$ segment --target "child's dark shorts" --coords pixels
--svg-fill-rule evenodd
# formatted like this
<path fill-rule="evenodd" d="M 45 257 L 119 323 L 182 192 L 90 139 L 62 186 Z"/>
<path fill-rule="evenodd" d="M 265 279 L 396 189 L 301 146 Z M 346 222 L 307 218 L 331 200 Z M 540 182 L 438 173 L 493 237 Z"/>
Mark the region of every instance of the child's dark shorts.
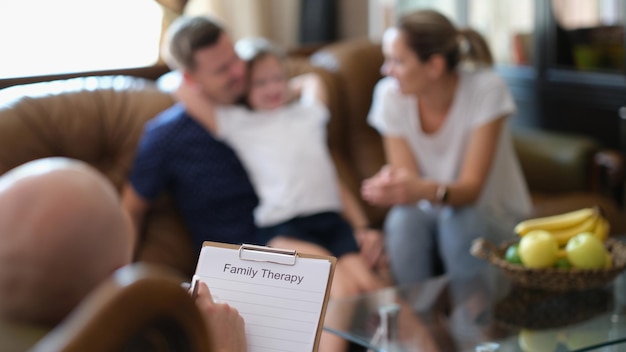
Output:
<path fill-rule="evenodd" d="M 352 229 L 350 225 L 339 213 L 333 212 L 324 212 L 311 215 L 295 217 L 285 222 L 271 226 L 259 228 L 257 233 L 260 243 L 266 244 L 275 237 L 282 236 L 296 239 L 316 244 L 326 249 L 338 258 L 342 255 L 355 252 L 359 253 L 359 248 L 354 237 Z"/>

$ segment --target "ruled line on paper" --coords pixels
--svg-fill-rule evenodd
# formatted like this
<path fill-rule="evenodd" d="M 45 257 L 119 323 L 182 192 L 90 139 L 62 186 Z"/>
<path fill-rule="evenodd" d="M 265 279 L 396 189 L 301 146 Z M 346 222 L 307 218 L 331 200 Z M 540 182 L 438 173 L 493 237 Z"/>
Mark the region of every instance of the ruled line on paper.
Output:
<path fill-rule="evenodd" d="M 283 331 L 302 332 L 308 332 L 309 330 L 304 331 L 295 329 L 284 328 L 280 328 L 276 327 L 277 328 L 272 327 L 268 327 L 267 325 L 260 324 L 246 323 L 246 326 L 256 326 L 265 328 L 269 328 L 280 329 Z"/>
<path fill-rule="evenodd" d="M 255 351 L 260 352 L 293 352 L 292 350 L 276 348 L 267 348 L 267 346 L 265 346 L 249 344 L 248 347 L 250 348 L 254 348 Z"/>

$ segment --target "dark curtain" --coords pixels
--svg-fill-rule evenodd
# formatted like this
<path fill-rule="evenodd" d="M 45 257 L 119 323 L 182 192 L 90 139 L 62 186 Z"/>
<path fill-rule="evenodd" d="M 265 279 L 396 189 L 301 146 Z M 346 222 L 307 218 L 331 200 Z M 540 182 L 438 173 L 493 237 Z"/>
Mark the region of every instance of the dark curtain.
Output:
<path fill-rule="evenodd" d="M 337 0 L 301 0 L 300 27 L 300 44 L 311 44 L 335 41 L 337 38 Z"/>

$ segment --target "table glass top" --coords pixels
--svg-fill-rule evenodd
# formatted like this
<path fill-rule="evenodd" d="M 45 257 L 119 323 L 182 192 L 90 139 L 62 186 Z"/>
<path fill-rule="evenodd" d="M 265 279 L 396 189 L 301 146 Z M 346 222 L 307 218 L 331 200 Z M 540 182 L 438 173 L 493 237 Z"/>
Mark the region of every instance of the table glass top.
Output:
<path fill-rule="evenodd" d="M 331 299 L 327 309 L 324 328 L 372 351 L 496 351 L 500 352 L 523 351 L 559 352 L 564 351 L 626 351 L 626 271 L 605 288 L 583 291 L 560 292 L 526 289 L 512 285 L 497 268 L 489 266 L 475 278 L 461 282 L 442 276 L 417 284 L 393 287 L 370 293 L 345 299 Z"/>

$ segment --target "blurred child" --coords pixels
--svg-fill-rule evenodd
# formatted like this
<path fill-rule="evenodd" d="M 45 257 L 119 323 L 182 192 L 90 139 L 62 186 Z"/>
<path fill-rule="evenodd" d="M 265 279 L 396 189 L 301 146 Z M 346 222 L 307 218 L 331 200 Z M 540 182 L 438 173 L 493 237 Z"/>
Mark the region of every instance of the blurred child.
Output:
<path fill-rule="evenodd" d="M 290 79 L 284 63 L 284 54 L 268 41 L 260 38 L 239 40 L 234 48 L 248 66 L 248 91 L 240 106 L 209 106 L 202 100 L 193 101 L 183 95 L 182 99 L 191 113 L 201 117 L 216 130 L 216 135 L 233 148 L 243 163 L 261 201 L 255 211 L 259 242 L 275 247 L 295 249 L 307 253 L 337 256 L 338 261 L 331 291 L 332 297 L 345 297 L 384 287 L 383 280 L 375 275 L 365 258 L 359 254 L 359 248 L 351 226 L 341 213 L 351 219 L 354 226 L 366 225 L 365 218 L 357 202 L 339 181 L 327 147 L 326 126 L 330 115 L 327 105 L 327 94 L 319 77 L 314 74 L 307 74 Z M 337 344 L 346 344 L 337 340 Z"/>

